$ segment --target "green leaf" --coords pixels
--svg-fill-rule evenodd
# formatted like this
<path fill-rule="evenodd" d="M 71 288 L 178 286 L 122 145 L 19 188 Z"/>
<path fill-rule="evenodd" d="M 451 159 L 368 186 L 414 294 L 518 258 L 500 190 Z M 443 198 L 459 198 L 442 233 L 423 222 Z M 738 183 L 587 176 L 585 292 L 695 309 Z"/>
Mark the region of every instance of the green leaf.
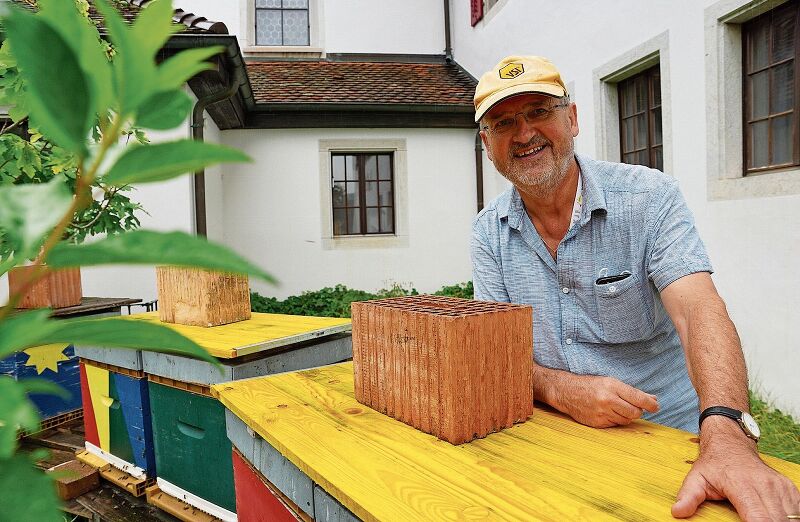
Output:
<path fill-rule="evenodd" d="M 116 96 L 119 103 L 122 116 L 126 117 L 136 112 L 141 103 L 154 92 L 164 90 L 155 83 L 156 75 L 156 68 L 154 57 L 141 52 L 137 45 L 137 41 L 117 11 L 108 4 L 107 0 L 95 0 L 94 4 L 103 17 L 107 29 L 116 51 L 112 67 Z"/>
<path fill-rule="evenodd" d="M 57 325 L 55 320 L 48 319 L 52 311 L 45 309 L 16 313 L 0 322 L 0 359 L 4 358 L 17 351 L 42 344 L 40 340 L 42 336 L 54 331 Z"/>
<path fill-rule="evenodd" d="M 56 496 L 56 489 L 51 477 L 47 476 L 44 472 L 36 468 L 31 456 L 21 453 L 0 461 L 0 504 L 3 508 L 2 512 L 3 520 L 15 521 L 62 522 L 64 518 L 60 511 L 60 503 Z"/>
<path fill-rule="evenodd" d="M 211 46 L 207 47 L 185 50 L 165 60 L 158 69 L 157 74 L 157 82 L 160 88 L 165 90 L 179 88 L 187 81 L 202 71 L 213 69 L 215 65 L 205 60 L 224 51 L 224 46 Z"/>
<path fill-rule="evenodd" d="M 227 248 L 209 241 L 204 238 L 190 235 L 182 232 L 163 233 L 143 230 L 137 230 L 106 238 L 90 244 L 73 245 L 61 243 L 54 247 L 47 259 L 48 265 L 54 268 L 108 264 L 129 264 L 172 265 L 203 268 L 218 271 L 252 275 L 271 283 L 276 282 L 272 276 Z"/>
<path fill-rule="evenodd" d="M 193 103 L 190 97 L 183 90 L 172 90 L 156 93 L 147 100 L 143 102 L 136 118 L 136 124 L 141 127 L 159 130 L 169 130 L 179 125 L 187 118 L 188 114 L 192 107 Z"/>
<path fill-rule="evenodd" d="M 6 238 L 17 252 L 27 255 L 38 248 L 44 238 L 63 217 L 71 205 L 72 195 L 64 181 L 56 177 L 47 183 L 20 185 L 12 185 L 0 186 L 0 227 L 4 232 Z"/>
<path fill-rule="evenodd" d="M 61 343 L 80 344 L 96 346 L 149 350 L 197 358 L 219 366 L 217 360 L 198 344 L 166 326 L 135 320 L 119 318 L 103 318 L 99 319 L 73 319 L 55 321 L 56 327 L 40 337 L 38 342 L 42 344 Z"/>
<path fill-rule="evenodd" d="M 85 76 L 90 83 L 93 91 L 95 104 L 94 109 L 96 113 L 104 114 L 111 105 L 113 100 L 113 88 L 111 72 L 111 65 L 107 57 L 98 33 L 94 25 L 77 10 L 74 2 L 66 2 L 62 0 L 40 0 L 39 4 L 41 17 L 70 45 L 79 62 Z"/>
<path fill-rule="evenodd" d="M 33 394 L 53 395 L 68 401 L 71 396 L 70 392 L 65 389 L 54 382 L 41 378 L 30 378 L 17 381 L 23 388 L 28 395 Z"/>
<path fill-rule="evenodd" d="M 30 431 L 37 431 L 39 423 L 39 418 L 36 408 L 26 396 L 24 387 L 10 377 L 3 374 L 0 378 L 0 463 L 9 458 L 14 452 L 16 448 L 17 433 L 20 428 Z"/>
<path fill-rule="evenodd" d="M 27 85 L 26 105 L 35 123 L 46 136 L 62 147 L 80 154 L 85 153 L 85 140 L 94 118 L 92 92 L 72 48 L 50 25 L 34 15 L 15 9 L 4 21 L 12 51 Z M 53 64 L 58 64 L 56 78 Z"/>
<path fill-rule="evenodd" d="M 181 29 L 171 22 L 174 11 L 170 0 L 155 0 L 147 5 L 137 17 L 131 29 L 131 39 L 143 55 L 154 58 L 156 54 L 167 41 L 172 34 Z"/>
<path fill-rule="evenodd" d="M 214 164 L 226 162 L 244 162 L 250 160 L 245 154 L 237 150 L 224 146 L 192 140 L 182 140 L 173 142 L 161 143 L 145 146 L 135 146 L 128 148 L 102 179 L 102 182 L 118 186 L 166 180 Z"/>

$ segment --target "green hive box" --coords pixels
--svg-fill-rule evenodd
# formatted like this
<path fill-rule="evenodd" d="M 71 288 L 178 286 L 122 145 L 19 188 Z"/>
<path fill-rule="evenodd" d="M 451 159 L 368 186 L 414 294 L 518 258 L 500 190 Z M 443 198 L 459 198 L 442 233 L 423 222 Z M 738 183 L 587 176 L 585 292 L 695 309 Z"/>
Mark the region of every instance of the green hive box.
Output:
<path fill-rule="evenodd" d="M 218 359 L 221 369 L 207 362 L 163 353 L 142 351 L 142 368 L 148 379 L 157 483 L 160 490 L 224 521 L 236 521 L 232 452 L 232 446 L 226 434 L 224 407 L 210 396 L 210 385 L 340 362 L 352 357 L 351 324 L 349 319 L 325 318 L 253 313 L 249 320 L 209 328 L 174 324 L 164 324 L 195 341 Z M 159 322 L 157 312 L 128 316 L 133 320 Z"/>

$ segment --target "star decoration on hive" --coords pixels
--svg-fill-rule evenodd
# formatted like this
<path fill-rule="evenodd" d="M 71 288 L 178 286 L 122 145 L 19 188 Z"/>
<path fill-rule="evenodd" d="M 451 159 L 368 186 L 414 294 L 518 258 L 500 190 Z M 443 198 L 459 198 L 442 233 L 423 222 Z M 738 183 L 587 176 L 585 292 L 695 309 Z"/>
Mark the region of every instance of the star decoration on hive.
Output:
<path fill-rule="evenodd" d="M 70 344 L 57 343 L 33 347 L 23 350 L 29 357 L 25 365 L 28 366 L 35 366 L 38 374 L 42 374 L 46 368 L 58 373 L 58 361 L 67 361 L 70 359 L 63 352 Z"/>

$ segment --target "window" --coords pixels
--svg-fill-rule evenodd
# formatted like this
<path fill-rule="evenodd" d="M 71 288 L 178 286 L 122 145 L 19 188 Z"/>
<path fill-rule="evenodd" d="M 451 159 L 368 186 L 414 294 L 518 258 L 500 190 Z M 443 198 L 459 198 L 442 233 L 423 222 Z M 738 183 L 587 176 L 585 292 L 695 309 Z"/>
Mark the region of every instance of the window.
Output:
<path fill-rule="evenodd" d="M 332 204 L 333 210 L 333 236 L 379 234 L 391 234 L 395 233 L 394 175 L 394 160 L 393 153 L 331 153 Z"/>
<path fill-rule="evenodd" d="M 620 146 L 620 157 L 624 163 L 639 164 L 658 169 L 663 171 L 663 148 L 661 106 L 661 85 L 660 66 L 656 65 L 618 83 Z"/>
<path fill-rule="evenodd" d="M 800 2 L 794 1 L 783 5 L 749 21 L 742 25 L 744 94 L 743 98 L 744 128 L 744 174 L 796 165 L 800 165 L 800 99 L 798 95 L 800 80 L 799 34 Z"/>
<path fill-rule="evenodd" d="M 255 0 L 256 26 L 256 46 L 310 46 L 309 6 L 309 0 Z"/>

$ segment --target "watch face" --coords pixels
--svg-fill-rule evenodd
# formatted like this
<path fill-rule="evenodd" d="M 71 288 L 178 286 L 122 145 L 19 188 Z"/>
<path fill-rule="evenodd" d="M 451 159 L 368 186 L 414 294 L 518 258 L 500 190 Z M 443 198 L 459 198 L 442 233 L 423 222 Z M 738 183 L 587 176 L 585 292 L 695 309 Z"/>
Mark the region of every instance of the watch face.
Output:
<path fill-rule="evenodd" d="M 760 429 L 754 418 L 749 414 L 743 411 L 742 416 L 742 420 L 746 428 L 754 437 L 759 438 L 760 436 Z"/>

